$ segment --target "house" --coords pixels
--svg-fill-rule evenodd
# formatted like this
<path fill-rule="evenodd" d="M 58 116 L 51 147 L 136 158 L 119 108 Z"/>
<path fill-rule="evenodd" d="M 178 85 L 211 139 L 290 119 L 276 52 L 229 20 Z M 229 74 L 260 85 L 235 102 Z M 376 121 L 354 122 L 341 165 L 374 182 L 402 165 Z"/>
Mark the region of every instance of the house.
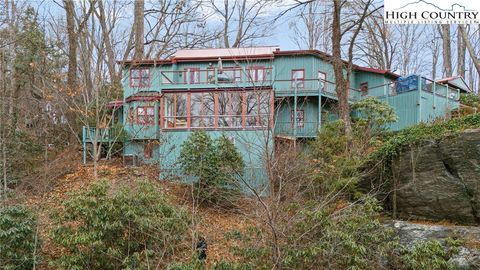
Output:
<path fill-rule="evenodd" d="M 112 102 L 111 106 L 118 111 L 118 116 L 128 137 L 123 143 L 123 154 L 127 162 L 159 163 L 164 175 L 182 175 L 177 160 L 182 144 L 193 131 L 204 130 L 214 137 L 224 134 L 233 141 L 243 156 L 247 167 L 244 175 L 253 187 L 264 187 L 266 178 L 263 163 L 265 153 L 272 149 L 277 140 L 304 140 L 315 137 L 322 125 L 337 118 L 336 109 L 337 99 L 335 91 L 335 80 L 329 54 L 315 50 L 282 51 L 276 46 L 226 49 L 197 49 L 181 50 L 166 60 L 122 61 L 124 100 Z M 350 80 L 349 101 L 354 102 L 369 96 L 375 96 L 389 103 L 396 111 L 399 121 L 388 127 L 394 131 L 408 126 L 446 116 L 449 111 L 458 107 L 459 90 L 446 83 L 435 82 L 417 75 L 402 77 L 387 70 L 356 66 Z M 84 131 L 84 162 L 87 155 L 87 148 L 95 134 L 101 134 L 100 144 L 109 133 L 86 127 Z"/>

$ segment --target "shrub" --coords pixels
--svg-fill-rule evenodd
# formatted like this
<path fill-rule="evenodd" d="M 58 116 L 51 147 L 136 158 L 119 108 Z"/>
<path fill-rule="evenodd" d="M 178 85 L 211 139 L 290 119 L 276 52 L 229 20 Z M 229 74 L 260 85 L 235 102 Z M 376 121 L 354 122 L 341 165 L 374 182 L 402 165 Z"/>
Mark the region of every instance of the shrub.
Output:
<path fill-rule="evenodd" d="M 400 265 L 399 269 L 417 270 L 426 269 L 436 270 L 451 269 L 456 269 L 452 264 L 448 262 L 450 256 L 443 246 L 437 241 L 433 240 L 434 241 L 420 242 L 415 242 L 412 247 L 406 247 L 402 246 L 400 249 Z"/>
<path fill-rule="evenodd" d="M 0 209 L 0 268 L 6 270 L 13 269 L 17 270 L 28 269 L 32 269 L 35 263 L 38 261 L 36 253 L 39 249 L 40 243 L 37 237 L 36 228 L 37 226 L 35 217 L 29 209 L 21 205 L 16 205 L 12 206 L 5 206 Z"/>
<path fill-rule="evenodd" d="M 154 265 L 160 260 L 164 260 L 175 250 L 177 243 L 184 238 L 187 226 L 186 214 L 182 209 L 178 210 L 167 202 L 163 193 L 153 184 L 146 182 L 141 182 L 133 186 L 123 186 L 114 191 L 104 180 L 94 184 L 87 190 L 73 194 L 71 198 L 63 204 L 65 210 L 53 217 L 58 226 L 51 233 L 53 241 L 64 249 L 62 256 L 51 263 L 55 266 L 62 269 L 141 269 Z"/>
<path fill-rule="evenodd" d="M 209 135 L 202 131 L 192 133 L 188 139 L 183 143 L 180 155 L 179 161 L 184 172 L 185 173 L 196 177 L 196 183 L 194 184 L 195 196 L 201 202 L 212 204 L 232 205 L 236 200 L 240 194 L 240 187 L 238 177 L 243 173 L 244 167 L 243 159 L 233 143 L 228 138 L 223 135 L 216 140 L 212 140 Z"/>
<path fill-rule="evenodd" d="M 376 131 L 383 130 L 386 125 L 397 121 L 398 119 L 392 107 L 386 102 L 382 101 L 375 97 L 368 97 L 354 103 L 351 108 L 359 115 L 353 118 L 367 127 L 367 131 L 373 130 Z"/>
<path fill-rule="evenodd" d="M 428 139 L 428 140 L 439 139 L 447 135 L 445 134 L 459 132 L 471 128 L 480 128 L 480 114 L 474 114 L 452 119 L 444 122 L 431 124 L 421 124 L 407 128 L 392 134 L 386 139 L 379 149 L 371 154 L 370 158 L 374 161 L 388 160 L 394 157 L 407 147 L 417 144 L 423 140 Z"/>

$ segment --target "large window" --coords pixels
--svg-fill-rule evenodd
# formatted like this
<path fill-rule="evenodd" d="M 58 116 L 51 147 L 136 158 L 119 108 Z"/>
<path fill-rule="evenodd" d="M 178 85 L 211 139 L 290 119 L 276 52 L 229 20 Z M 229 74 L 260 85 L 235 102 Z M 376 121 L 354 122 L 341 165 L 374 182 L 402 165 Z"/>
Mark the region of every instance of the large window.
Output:
<path fill-rule="evenodd" d="M 138 124 L 151 125 L 154 123 L 154 107 L 150 106 L 147 106 L 143 107 L 137 107 L 137 122 Z"/>
<path fill-rule="evenodd" d="M 145 68 L 136 68 L 130 70 L 130 87 L 137 87 L 141 88 L 150 87 L 150 70 Z"/>
<path fill-rule="evenodd" d="M 211 91 L 207 92 L 175 93 L 165 93 L 163 100 L 163 128 L 242 128 L 265 127 L 269 125 L 269 120 L 272 112 L 271 105 L 271 91 Z M 180 108 L 177 102 L 182 101 L 182 105 Z"/>
<path fill-rule="evenodd" d="M 179 93 L 177 94 L 165 94 L 164 99 L 164 110 L 163 114 L 164 118 L 164 128 L 187 128 L 187 93 Z"/>

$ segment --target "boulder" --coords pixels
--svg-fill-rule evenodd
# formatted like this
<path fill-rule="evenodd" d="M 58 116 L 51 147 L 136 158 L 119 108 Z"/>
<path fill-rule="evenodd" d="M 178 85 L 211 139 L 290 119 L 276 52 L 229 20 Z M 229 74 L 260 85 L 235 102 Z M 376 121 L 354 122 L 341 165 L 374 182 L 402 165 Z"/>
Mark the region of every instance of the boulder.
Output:
<path fill-rule="evenodd" d="M 393 186 L 389 187 L 397 192 L 389 192 L 389 202 L 396 205 L 396 212 L 399 217 L 408 219 L 412 218 L 417 219 L 447 220 L 461 224 L 480 224 L 480 130 L 476 129 L 450 135 L 438 140 L 425 141 L 402 152 L 393 162 L 392 166 Z"/>
<path fill-rule="evenodd" d="M 418 241 L 422 242 L 434 240 L 439 241 L 447 249 L 446 239 L 451 238 L 462 239 L 464 242 L 460 248 L 459 246 L 459 252 L 453 255 L 449 260 L 457 269 L 480 269 L 480 251 L 479 247 L 480 241 L 480 228 L 472 226 L 454 226 L 432 225 L 414 223 L 396 220 L 394 221 L 387 222 L 387 225 L 394 229 L 399 238 L 401 244 L 407 246 L 411 246 Z"/>

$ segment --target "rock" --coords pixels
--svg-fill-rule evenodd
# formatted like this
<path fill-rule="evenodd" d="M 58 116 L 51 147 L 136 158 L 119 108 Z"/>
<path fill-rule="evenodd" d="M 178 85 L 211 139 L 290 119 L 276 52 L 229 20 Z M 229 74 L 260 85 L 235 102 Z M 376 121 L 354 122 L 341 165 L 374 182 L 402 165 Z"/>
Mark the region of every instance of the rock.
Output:
<path fill-rule="evenodd" d="M 392 227 L 398 235 L 401 245 L 412 246 L 416 241 L 425 242 L 423 241 L 437 240 L 446 248 L 446 239 L 450 237 L 464 240 L 465 241 L 458 253 L 452 256 L 449 260 L 458 269 L 480 269 L 480 251 L 478 247 L 480 243 L 480 228 L 473 226 L 452 226 L 432 225 L 420 224 L 403 221 L 392 221 L 386 224 Z"/>
<path fill-rule="evenodd" d="M 394 161 L 392 166 L 393 176 L 396 182 L 396 193 L 390 192 L 389 199 L 392 204 L 396 200 L 396 210 L 399 216 L 403 218 L 442 220 L 448 220 L 460 224 L 480 224 L 480 130 L 469 130 L 437 140 L 426 141 L 400 154 Z"/>

